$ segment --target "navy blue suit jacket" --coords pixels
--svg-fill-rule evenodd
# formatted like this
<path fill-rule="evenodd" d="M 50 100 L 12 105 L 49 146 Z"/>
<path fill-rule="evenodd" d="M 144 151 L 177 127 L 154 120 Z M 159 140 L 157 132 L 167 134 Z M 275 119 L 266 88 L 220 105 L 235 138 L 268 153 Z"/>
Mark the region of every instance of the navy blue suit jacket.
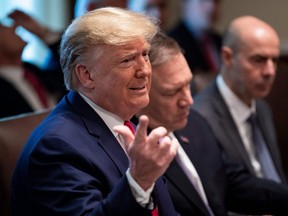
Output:
<path fill-rule="evenodd" d="M 288 210 L 287 206 L 288 200 L 288 187 L 266 180 L 261 180 L 250 174 L 241 166 L 233 164 L 226 159 L 221 148 L 218 144 L 212 130 L 202 116 L 195 111 L 191 110 L 187 125 L 184 129 L 174 132 L 175 135 L 196 169 L 202 182 L 210 207 L 216 216 L 223 216 L 227 215 L 227 211 L 232 211 L 240 213 L 253 214 L 261 214 L 288 215 Z M 174 160 L 168 169 L 165 174 L 167 181 L 169 191 L 176 209 L 182 216 L 209 216 L 209 213 L 200 197 L 176 161 Z"/>
<path fill-rule="evenodd" d="M 141 216 L 151 216 L 151 211 L 141 207 L 135 200 L 130 189 L 125 173 L 129 164 L 127 157 L 116 139 L 100 117 L 77 93 L 69 92 L 42 124 L 35 130 L 24 148 L 19 160 L 13 177 L 12 188 L 12 206 L 14 215 L 29 216 L 42 216 L 51 215 L 55 216 L 103 215 L 115 216 L 120 215 L 130 216 L 134 215 Z M 161 177 L 155 184 L 153 195 L 158 207 L 160 216 L 173 216 L 178 215 L 175 211 L 166 187 Z"/>
<path fill-rule="evenodd" d="M 14 86 L 8 81 L 0 77 L 0 98 L 1 102 L 0 113 L 0 118 L 12 116 L 24 113 L 32 112 L 33 110 L 26 100 Z"/>

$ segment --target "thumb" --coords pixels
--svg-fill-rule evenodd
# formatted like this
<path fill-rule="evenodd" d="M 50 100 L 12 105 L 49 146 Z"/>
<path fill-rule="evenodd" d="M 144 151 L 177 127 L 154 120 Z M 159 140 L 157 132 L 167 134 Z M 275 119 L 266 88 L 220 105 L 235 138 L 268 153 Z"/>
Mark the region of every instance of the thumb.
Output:
<path fill-rule="evenodd" d="M 123 125 L 118 125 L 114 127 L 113 126 L 113 130 L 123 137 L 124 141 L 124 144 L 127 151 L 130 143 L 131 144 L 132 143 L 134 139 L 134 135 L 128 127 Z"/>

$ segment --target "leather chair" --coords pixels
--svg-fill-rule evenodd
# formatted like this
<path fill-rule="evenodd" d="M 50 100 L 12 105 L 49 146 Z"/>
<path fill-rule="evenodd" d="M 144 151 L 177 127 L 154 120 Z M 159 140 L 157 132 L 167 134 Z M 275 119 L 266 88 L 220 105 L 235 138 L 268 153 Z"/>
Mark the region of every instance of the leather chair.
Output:
<path fill-rule="evenodd" d="M 16 163 L 19 155 L 23 147 L 31 133 L 38 124 L 48 115 L 51 110 L 43 110 L 43 111 L 24 114 L 19 115 L 6 118 L 0 119 L 0 215 L 7 216 L 11 215 L 10 203 L 11 195 L 10 185 L 11 187 L 11 180 Z"/>

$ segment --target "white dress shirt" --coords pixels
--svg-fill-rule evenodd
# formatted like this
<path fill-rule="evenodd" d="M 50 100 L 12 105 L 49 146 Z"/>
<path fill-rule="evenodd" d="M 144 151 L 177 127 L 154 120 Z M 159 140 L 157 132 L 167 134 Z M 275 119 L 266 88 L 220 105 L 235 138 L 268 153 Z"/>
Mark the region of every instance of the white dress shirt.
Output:
<path fill-rule="evenodd" d="M 179 144 L 178 153 L 175 158 L 177 162 L 185 174 L 196 190 L 206 206 L 211 216 L 213 216 L 214 215 L 209 205 L 203 186 L 200 178 L 192 162 L 189 158 L 180 144 L 180 142 Z M 178 141 L 176 142 L 179 142 L 178 140 L 173 133 L 170 132 L 169 135 L 170 138 Z"/>
<path fill-rule="evenodd" d="M 256 107 L 255 100 L 252 101 L 252 106 L 248 107 L 245 103 L 236 96 L 227 85 L 221 75 L 217 75 L 216 82 L 220 92 L 225 102 L 226 103 L 239 132 L 245 148 L 247 152 L 253 168 L 255 172 L 258 177 L 262 177 L 263 175 L 261 171 L 261 165 L 257 159 L 255 153 L 255 151 L 252 139 L 252 133 L 251 126 L 247 121 L 250 116 L 252 113 L 256 113 Z"/>

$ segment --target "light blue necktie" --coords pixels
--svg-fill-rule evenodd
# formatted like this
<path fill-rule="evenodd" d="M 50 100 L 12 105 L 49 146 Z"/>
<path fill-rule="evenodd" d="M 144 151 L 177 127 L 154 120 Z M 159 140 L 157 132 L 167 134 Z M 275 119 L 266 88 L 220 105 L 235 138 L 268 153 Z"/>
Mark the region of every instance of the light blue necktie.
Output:
<path fill-rule="evenodd" d="M 253 141 L 255 149 L 255 154 L 261 165 L 261 169 L 264 177 L 265 178 L 276 181 L 276 182 L 280 183 L 281 181 L 275 167 L 273 162 L 271 156 L 264 138 L 260 128 L 256 114 L 251 114 L 251 115 L 247 121 L 251 124 Z"/>

